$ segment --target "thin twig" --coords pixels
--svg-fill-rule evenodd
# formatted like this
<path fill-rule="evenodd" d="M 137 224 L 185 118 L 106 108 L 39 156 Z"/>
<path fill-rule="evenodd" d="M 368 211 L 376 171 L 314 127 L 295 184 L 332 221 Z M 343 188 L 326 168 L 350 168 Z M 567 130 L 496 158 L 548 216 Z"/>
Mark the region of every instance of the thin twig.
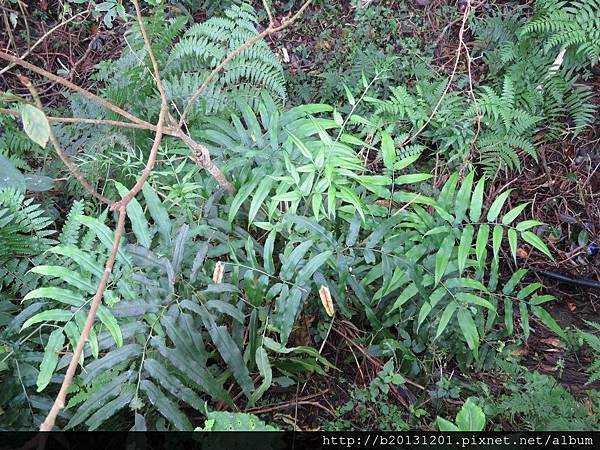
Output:
<path fill-rule="evenodd" d="M 149 124 L 148 125 L 136 123 L 102 119 L 80 118 L 56 117 L 46 116 L 49 122 L 53 123 L 79 123 L 99 125 L 107 125 L 128 128 L 142 129 L 154 131 L 156 130 L 156 126 Z M 0 108 L 0 114 L 4 114 L 11 115 L 15 117 L 21 117 L 21 113 L 20 111 L 4 108 Z"/>
<path fill-rule="evenodd" d="M 148 127 L 152 127 L 153 125 L 131 114 L 110 102 L 97 96 L 89 91 L 78 86 L 64 78 L 56 75 L 41 68 L 27 62 L 20 58 L 11 55 L 0 50 L 0 58 L 15 64 L 49 79 L 71 90 L 79 93 L 85 97 L 97 103 L 107 109 L 110 110 L 135 123 L 142 124 Z"/>
<path fill-rule="evenodd" d="M 42 36 L 25 52 L 20 56 L 20 59 L 24 59 L 40 44 L 49 36 L 53 33 L 58 29 L 71 22 L 75 19 L 85 14 L 89 14 L 89 6 L 86 10 L 79 13 L 60 23 L 48 31 Z M 16 65 L 17 63 L 13 62 L 0 70 L 0 76 L 6 72 Z"/>
<path fill-rule="evenodd" d="M 420 135 L 423 130 L 425 130 L 437 112 L 449 90 L 456 74 L 462 51 L 463 38 L 466 28 L 467 21 L 472 8 L 471 7 L 471 0 L 468 0 L 463 14 L 461 26 L 459 33 L 459 44 L 456 51 L 456 55 L 454 65 L 448 82 L 443 92 L 427 120 L 419 129 L 418 131 L 404 141 L 399 147 L 403 147 L 416 139 Z"/>

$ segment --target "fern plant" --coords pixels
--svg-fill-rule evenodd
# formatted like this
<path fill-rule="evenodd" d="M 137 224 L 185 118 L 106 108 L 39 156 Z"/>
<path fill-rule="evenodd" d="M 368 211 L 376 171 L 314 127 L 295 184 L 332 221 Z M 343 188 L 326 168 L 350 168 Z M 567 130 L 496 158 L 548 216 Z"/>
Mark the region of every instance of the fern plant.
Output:
<path fill-rule="evenodd" d="M 597 64 L 600 59 L 600 18 L 598 12 L 600 8 L 600 0 L 579 0 L 573 1 L 551 0 L 537 0 L 535 6 L 535 14 L 521 31 L 521 36 L 537 35 L 542 37 L 544 42 L 544 50 L 547 54 L 550 50 L 562 49 L 571 53 L 574 59 L 584 59 L 591 65 Z"/>
<path fill-rule="evenodd" d="M 49 237 L 55 232 L 48 228 L 53 221 L 46 216 L 43 210 L 39 205 L 34 203 L 32 198 L 25 198 L 24 194 L 12 188 L 0 189 L 0 286 L 3 292 L 17 293 L 21 291 L 30 289 L 31 277 L 26 273 L 30 266 L 30 258 L 40 254 L 54 241 Z"/>

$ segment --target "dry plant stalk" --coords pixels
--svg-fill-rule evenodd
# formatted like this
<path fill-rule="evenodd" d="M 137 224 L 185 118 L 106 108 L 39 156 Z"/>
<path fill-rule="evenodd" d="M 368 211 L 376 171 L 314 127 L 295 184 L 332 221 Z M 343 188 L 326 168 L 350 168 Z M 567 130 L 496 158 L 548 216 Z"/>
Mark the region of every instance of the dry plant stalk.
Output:
<path fill-rule="evenodd" d="M 161 97 L 161 107 L 157 124 L 152 124 L 124 110 L 118 106 L 75 84 L 66 79 L 27 62 L 22 58 L 0 51 L 0 58 L 10 63 L 3 71 L 19 66 L 53 81 L 120 115 L 129 122 L 109 120 L 76 118 L 48 117 L 49 123 L 83 123 L 116 126 L 149 130 L 155 132 L 152 148 L 144 169 L 134 186 L 118 201 L 109 200 L 96 191 L 85 178 L 64 152 L 51 128 L 50 140 L 56 152 L 68 169 L 92 196 L 109 206 L 111 210 L 118 212 L 118 219 L 114 234 L 112 247 L 94 296 L 83 328 L 72 356 L 59 392 L 48 415 L 40 427 L 40 431 L 51 431 L 54 427 L 58 413 L 65 407 L 67 393 L 76 371 L 79 359 L 94 323 L 97 311 L 111 275 L 125 227 L 126 207 L 139 192 L 153 170 L 158 150 L 163 136 L 168 135 L 180 138 L 190 149 L 197 164 L 211 174 L 222 188 L 235 195 L 235 188 L 216 165 L 212 162 L 208 149 L 202 144 L 195 142 L 190 135 L 182 130 L 187 115 L 194 103 L 202 94 L 214 78 L 240 53 L 262 39 L 286 28 L 298 19 L 313 0 L 307 0 L 293 16 L 278 24 L 274 19 L 271 11 L 266 4 L 270 24 L 264 31 L 248 40 L 230 53 L 208 76 L 190 99 L 180 117 L 178 123 L 170 114 L 168 108 L 168 100 L 160 78 L 160 71 L 147 34 L 138 0 L 132 0 L 136 11 L 136 17 L 152 67 L 152 73 Z M 29 90 L 37 107 L 43 111 L 43 106 L 35 88 L 27 77 L 20 76 L 20 80 Z M 0 108 L 0 113 L 21 116 L 18 111 Z M 34 439 L 40 446 L 44 447 L 45 439 Z"/>

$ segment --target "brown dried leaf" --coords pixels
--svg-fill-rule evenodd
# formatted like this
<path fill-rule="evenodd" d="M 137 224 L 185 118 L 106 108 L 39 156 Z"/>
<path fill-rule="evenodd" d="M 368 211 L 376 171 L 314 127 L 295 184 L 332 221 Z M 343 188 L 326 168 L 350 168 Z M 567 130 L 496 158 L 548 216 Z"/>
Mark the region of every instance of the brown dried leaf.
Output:
<path fill-rule="evenodd" d="M 322 285 L 319 290 L 319 295 L 322 303 L 327 313 L 330 317 L 333 317 L 334 313 L 333 301 L 332 300 L 329 288 L 327 287 Z"/>
<path fill-rule="evenodd" d="M 218 261 L 215 266 L 213 274 L 213 282 L 219 285 L 222 281 L 224 273 L 224 264 L 220 261 Z"/>

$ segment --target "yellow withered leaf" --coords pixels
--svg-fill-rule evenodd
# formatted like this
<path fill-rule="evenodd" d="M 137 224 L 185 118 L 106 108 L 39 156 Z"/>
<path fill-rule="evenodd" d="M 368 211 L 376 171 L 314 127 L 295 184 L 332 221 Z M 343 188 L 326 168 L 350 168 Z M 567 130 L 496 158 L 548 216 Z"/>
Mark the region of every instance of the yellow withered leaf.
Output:
<path fill-rule="evenodd" d="M 319 290 L 319 295 L 322 303 L 327 313 L 332 318 L 334 314 L 334 310 L 333 303 L 329 288 L 325 286 L 322 285 Z"/>

